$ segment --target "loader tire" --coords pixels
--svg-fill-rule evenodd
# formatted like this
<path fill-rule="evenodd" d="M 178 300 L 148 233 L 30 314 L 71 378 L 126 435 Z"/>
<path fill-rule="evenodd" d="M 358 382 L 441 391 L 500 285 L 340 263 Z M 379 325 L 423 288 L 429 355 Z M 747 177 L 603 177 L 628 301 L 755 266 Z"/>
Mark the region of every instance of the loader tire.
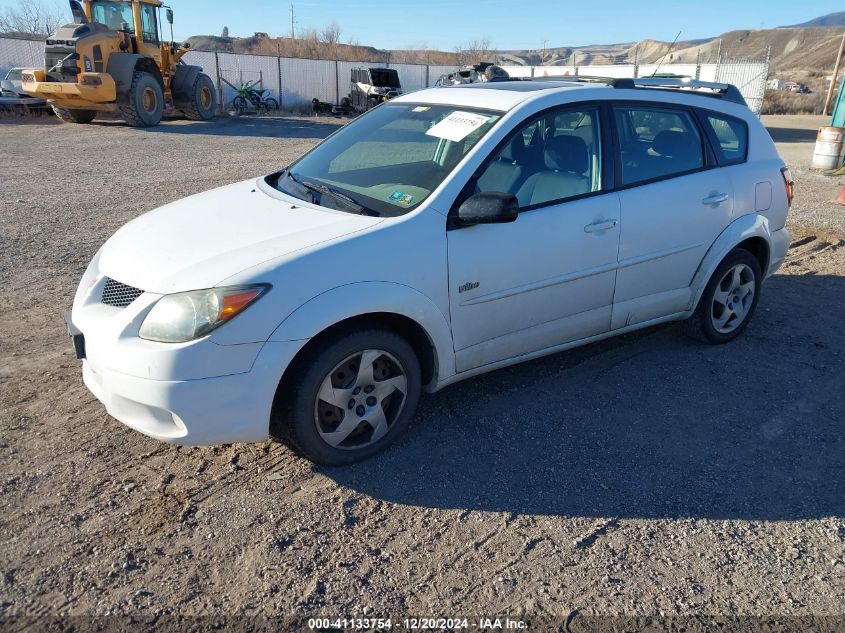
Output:
<path fill-rule="evenodd" d="M 214 85 L 209 76 L 201 73 L 197 77 L 190 91 L 191 100 L 181 108 L 183 112 L 188 119 L 200 121 L 206 121 L 210 120 L 214 117 L 216 108 L 216 98 Z"/>
<path fill-rule="evenodd" d="M 126 123 L 133 127 L 151 127 L 159 124 L 163 116 L 164 104 L 164 96 L 161 86 L 156 78 L 152 74 L 142 71 L 135 71 L 129 93 L 129 102 L 118 107 Z"/>
<path fill-rule="evenodd" d="M 93 110 L 67 109 L 51 106 L 56 116 L 62 121 L 68 123 L 83 124 L 87 124 L 93 121 L 96 116 L 97 112 Z"/>

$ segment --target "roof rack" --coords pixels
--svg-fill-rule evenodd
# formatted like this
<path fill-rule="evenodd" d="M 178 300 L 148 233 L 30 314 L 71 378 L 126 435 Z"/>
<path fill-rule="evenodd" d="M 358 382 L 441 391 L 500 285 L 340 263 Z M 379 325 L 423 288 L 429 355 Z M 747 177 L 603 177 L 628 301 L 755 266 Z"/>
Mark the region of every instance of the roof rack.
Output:
<path fill-rule="evenodd" d="M 652 78 L 639 78 L 630 80 L 634 87 L 673 89 L 688 90 L 707 96 L 712 96 L 743 105 L 747 105 L 746 101 L 736 86 L 732 84 L 703 81 L 689 78 L 665 78 L 656 77 Z M 619 85 L 613 85 L 617 88 L 624 87 Z"/>
<path fill-rule="evenodd" d="M 697 80 L 687 77 L 676 77 L 672 78 L 662 77 L 628 78 L 619 78 L 577 75 L 579 76 L 561 76 L 534 78 L 538 80 L 557 80 L 575 83 L 590 83 L 603 84 L 618 89 L 633 89 L 642 88 L 687 90 L 703 96 L 715 97 L 742 105 L 748 105 L 739 90 L 733 84 L 710 82 Z"/>

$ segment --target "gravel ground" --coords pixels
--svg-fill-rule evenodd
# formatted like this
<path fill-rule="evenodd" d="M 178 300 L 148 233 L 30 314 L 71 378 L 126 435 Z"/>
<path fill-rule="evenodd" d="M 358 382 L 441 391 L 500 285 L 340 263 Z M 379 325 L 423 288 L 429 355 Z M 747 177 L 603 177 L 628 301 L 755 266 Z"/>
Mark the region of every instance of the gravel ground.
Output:
<path fill-rule="evenodd" d="M 339 125 L 334 119 L 250 119 L 204 123 L 172 122 L 144 132 L 109 123 L 80 127 L 49 122 L 0 123 L 0 480 L 4 512 L 0 516 L 0 617 L 137 615 L 368 616 L 519 616 L 581 631 L 590 616 L 842 616 L 845 597 L 845 327 L 845 208 L 832 203 L 844 182 L 808 172 L 817 119 L 783 117 L 766 119 L 798 182 L 798 197 L 789 223 L 796 236 L 789 263 L 768 283 L 752 325 L 738 341 L 720 348 L 691 343 L 676 324 L 618 338 L 471 379 L 423 400 L 414 428 L 399 445 L 376 459 L 345 469 L 318 468 L 276 443 L 181 449 L 156 442 L 117 424 L 85 389 L 61 321 L 85 266 L 99 245 L 127 220 L 173 199 L 272 170 L 300 154 Z"/>

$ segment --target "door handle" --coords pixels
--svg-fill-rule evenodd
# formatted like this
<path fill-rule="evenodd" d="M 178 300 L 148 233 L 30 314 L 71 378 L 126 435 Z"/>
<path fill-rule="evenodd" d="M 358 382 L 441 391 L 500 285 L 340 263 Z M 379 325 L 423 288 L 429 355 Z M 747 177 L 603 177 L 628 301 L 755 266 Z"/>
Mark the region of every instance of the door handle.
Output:
<path fill-rule="evenodd" d="M 590 224 L 584 227 L 584 233 L 590 233 L 607 230 L 617 227 L 618 221 L 616 220 L 608 220 Z"/>
<path fill-rule="evenodd" d="M 729 195 L 725 193 L 715 193 L 706 197 L 702 200 L 702 204 L 707 205 L 718 205 L 725 202 L 729 200 Z"/>

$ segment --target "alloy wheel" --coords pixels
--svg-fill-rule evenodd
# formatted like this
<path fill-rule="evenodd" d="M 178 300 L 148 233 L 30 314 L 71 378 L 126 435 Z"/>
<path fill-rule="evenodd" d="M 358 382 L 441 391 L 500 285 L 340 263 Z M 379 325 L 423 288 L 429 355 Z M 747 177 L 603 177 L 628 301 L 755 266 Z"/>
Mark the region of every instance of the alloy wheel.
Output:
<path fill-rule="evenodd" d="M 332 369 L 323 380 L 317 394 L 314 411 L 316 427 L 322 439 L 333 448 L 350 450 L 361 449 L 378 441 L 386 435 L 404 408 L 408 386 L 404 368 L 394 356 L 384 350 L 368 349 L 345 358 Z"/>
<path fill-rule="evenodd" d="M 714 291 L 711 309 L 711 321 L 715 330 L 722 334 L 729 334 L 738 328 L 746 319 L 753 304 L 756 284 L 755 274 L 747 264 L 737 264 L 728 270 L 717 285 Z"/>

